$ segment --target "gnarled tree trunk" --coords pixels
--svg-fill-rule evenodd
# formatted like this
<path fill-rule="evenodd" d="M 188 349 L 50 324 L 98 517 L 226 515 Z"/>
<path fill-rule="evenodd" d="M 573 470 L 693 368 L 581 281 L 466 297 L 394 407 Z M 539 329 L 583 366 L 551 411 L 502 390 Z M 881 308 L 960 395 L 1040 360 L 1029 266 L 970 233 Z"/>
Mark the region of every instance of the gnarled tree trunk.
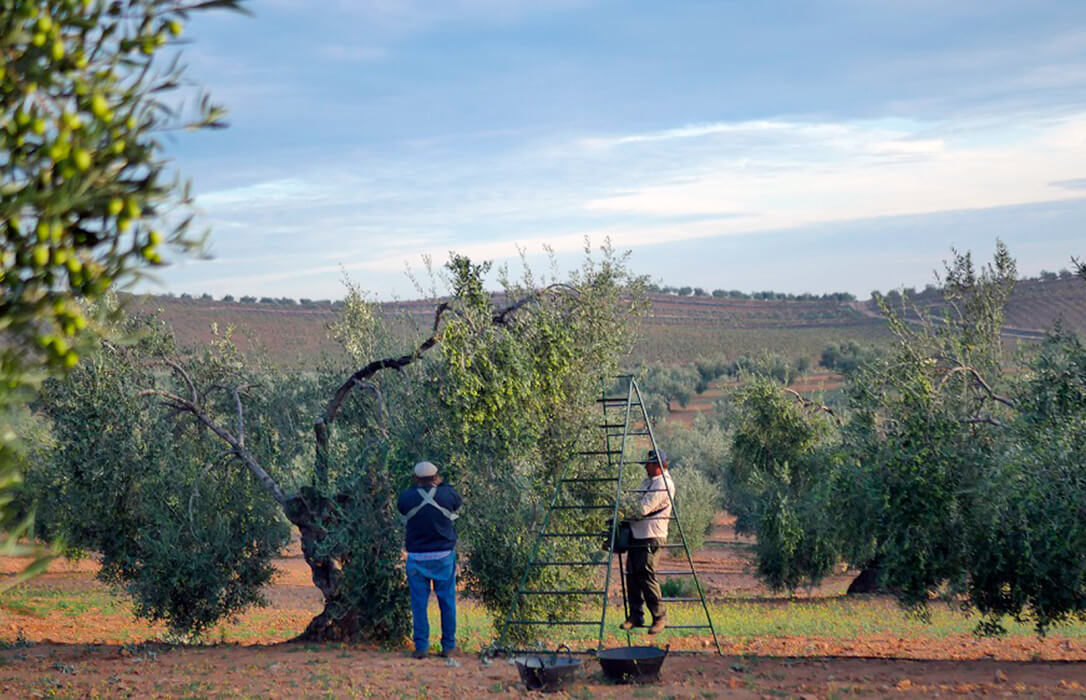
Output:
<path fill-rule="evenodd" d="M 877 558 L 866 563 L 860 573 L 850 584 L 847 590 L 847 595 L 862 594 L 870 594 L 880 592 L 879 583 L 879 563 Z"/>

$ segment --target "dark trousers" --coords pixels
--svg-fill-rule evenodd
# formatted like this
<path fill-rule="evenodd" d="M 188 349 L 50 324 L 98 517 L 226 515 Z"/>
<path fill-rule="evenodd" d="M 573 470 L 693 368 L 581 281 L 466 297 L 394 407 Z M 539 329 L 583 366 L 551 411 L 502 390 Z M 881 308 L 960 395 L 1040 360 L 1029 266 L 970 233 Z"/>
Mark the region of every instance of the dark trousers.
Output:
<path fill-rule="evenodd" d="M 647 607 L 654 620 L 665 614 L 665 608 L 661 601 L 661 591 L 656 576 L 656 560 L 660 542 L 655 538 L 645 539 L 631 538 L 630 547 L 626 555 L 626 571 L 627 595 L 630 619 L 640 625 L 644 620 L 643 605 Z"/>

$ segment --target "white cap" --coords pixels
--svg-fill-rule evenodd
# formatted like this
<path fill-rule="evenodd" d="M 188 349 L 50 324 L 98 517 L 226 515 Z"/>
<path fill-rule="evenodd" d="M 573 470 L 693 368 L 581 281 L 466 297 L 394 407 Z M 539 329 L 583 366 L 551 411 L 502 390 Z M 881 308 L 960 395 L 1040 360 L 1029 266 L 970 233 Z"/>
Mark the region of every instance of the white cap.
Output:
<path fill-rule="evenodd" d="M 429 461 L 423 461 L 416 464 L 414 468 L 414 473 L 416 477 L 423 478 L 431 477 L 436 475 L 438 471 L 437 467 Z"/>

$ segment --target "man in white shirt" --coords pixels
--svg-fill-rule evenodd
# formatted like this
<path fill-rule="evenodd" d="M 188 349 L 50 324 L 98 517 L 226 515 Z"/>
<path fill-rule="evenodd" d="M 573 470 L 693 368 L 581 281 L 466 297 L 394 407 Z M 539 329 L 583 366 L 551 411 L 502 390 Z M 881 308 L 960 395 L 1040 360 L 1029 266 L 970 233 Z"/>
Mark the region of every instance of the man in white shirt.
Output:
<path fill-rule="evenodd" d="M 646 477 L 634 492 L 637 499 L 634 508 L 637 517 L 631 520 L 631 542 L 626 561 L 627 593 L 629 616 L 620 628 L 627 629 L 644 625 L 643 607 L 647 606 L 653 620 L 648 633 L 655 634 L 666 628 L 666 610 L 661 601 L 661 593 L 655 570 L 656 558 L 661 545 L 666 544 L 675 488 L 667 469 L 668 463 L 666 454 L 662 450 L 649 452 L 646 461 Z"/>

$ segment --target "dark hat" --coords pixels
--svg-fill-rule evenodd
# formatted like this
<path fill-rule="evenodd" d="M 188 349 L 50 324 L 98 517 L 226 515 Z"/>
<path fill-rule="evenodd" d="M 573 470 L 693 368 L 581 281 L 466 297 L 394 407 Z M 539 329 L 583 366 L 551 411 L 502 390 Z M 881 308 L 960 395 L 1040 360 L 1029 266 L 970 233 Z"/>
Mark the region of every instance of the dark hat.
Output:
<path fill-rule="evenodd" d="M 648 452 L 647 461 L 649 463 L 656 463 L 664 466 L 668 466 L 668 458 L 666 454 L 663 450 L 651 450 Z"/>

